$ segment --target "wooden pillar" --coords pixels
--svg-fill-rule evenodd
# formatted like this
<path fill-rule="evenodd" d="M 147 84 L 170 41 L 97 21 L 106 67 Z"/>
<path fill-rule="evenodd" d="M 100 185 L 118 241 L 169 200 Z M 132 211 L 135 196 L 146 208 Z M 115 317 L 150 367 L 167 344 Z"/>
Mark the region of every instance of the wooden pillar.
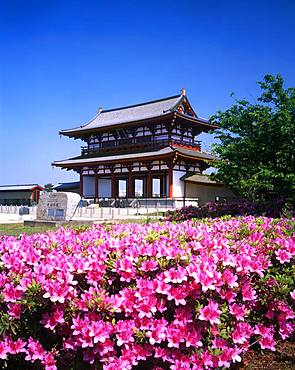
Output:
<path fill-rule="evenodd" d="M 116 177 L 114 171 L 112 171 L 111 174 L 111 196 L 112 198 L 116 198 L 117 196 L 116 181 Z"/>
<path fill-rule="evenodd" d="M 80 196 L 83 197 L 83 176 L 81 172 L 80 175 Z"/>
<path fill-rule="evenodd" d="M 128 173 L 127 190 L 127 197 L 130 198 L 134 198 L 133 185 L 132 168 L 132 166 L 128 166 Z"/>
<path fill-rule="evenodd" d="M 147 176 L 147 189 L 146 194 L 147 198 L 151 198 L 152 196 L 152 174 L 151 169 L 148 169 Z"/>
<path fill-rule="evenodd" d="M 99 180 L 98 174 L 95 174 L 95 203 L 98 203 L 99 193 L 99 185 L 98 178 Z"/>
<path fill-rule="evenodd" d="M 185 207 L 186 201 L 186 185 L 187 185 L 185 180 L 184 181 L 183 180 L 184 184 L 183 190 L 184 188 L 183 192 L 184 190 L 183 197 L 183 207 Z"/>
<path fill-rule="evenodd" d="M 172 198 L 173 196 L 173 166 L 170 166 L 168 171 L 169 183 L 169 197 Z"/>

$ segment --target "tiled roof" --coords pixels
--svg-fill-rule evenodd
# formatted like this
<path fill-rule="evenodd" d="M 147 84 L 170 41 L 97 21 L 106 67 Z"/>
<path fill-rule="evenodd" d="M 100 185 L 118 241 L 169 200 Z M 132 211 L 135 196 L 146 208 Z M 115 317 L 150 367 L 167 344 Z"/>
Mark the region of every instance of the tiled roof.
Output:
<path fill-rule="evenodd" d="M 128 106 L 125 107 L 107 110 L 103 110 L 97 114 L 94 118 L 84 125 L 76 128 L 63 130 L 59 133 L 66 135 L 75 132 L 89 130 L 126 123 L 148 119 L 165 115 L 169 114 L 183 99 L 183 95 L 178 95 L 170 97 L 164 99 L 152 101 L 140 104 Z"/>
<path fill-rule="evenodd" d="M 102 156 L 87 158 L 79 157 L 66 160 L 58 161 L 53 162 L 52 165 L 59 167 L 64 167 L 73 165 L 77 165 L 85 163 L 96 163 L 118 161 L 132 159 L 137 159 L 148 157 L 152 157 L 159 156 L 176 152 L 182 155 L 192 157 L 203 160 L 212 160 L 216 158 L 208 153 L 199 151 L 182 148 L 169 146 L 159 150 L 139 153 L 134 153 L 114 155 Z"/>
<path fill-rule="evenodd" d="M 188 156 L 192 156 L 198 158 L 208 160 L 216 160 L 216 157 L 211 154 L 206 152 L 202 152 L 194 150 L 192 150 L 184 148 L 176 147 L 175 150 L 181 154 Z"/>
<path fill-rule="evenodd" d="M 0 186 L 0 191 L 21 191 L 30 190 L 36 187 L 40 187 L 42 188 L 40 185 L 36 184 L 26 184 L 24 185 L 6 185 Z"/>
<path fill-rule="evenodd" d="M 223 185 L 211 179 L 206 175 L 198 174 L 186 174 L 179 179 L 181 180 L 191 182 L 204 184 L 209 185 Z"/>
<path fill-rule="evenodd" d="M 53 166 L 58 166 L 73 165 L 77 164 L 103 162 L 120 160 L 129 159 L 133 159 L 146 157 L 162 155 L 172 153 L 173 149 L 169 147 L 168 147 L 152 152 L 135 153 L 127 154 L 123 154 L 110 156 L 89 158 L 81 158 L 75 159 L 75 158 L 67 160 L 57 161 L 53 162 Z"/>
<path fill-rule="evenodd" d="M 80 184 L 79 180 L 78 182 L 74 182 L 60 183 L 54 186 L 53 189 L 56 190 L 60 190 L 58 191 L 69 189 L 75 188 L 79 188 Z"/>

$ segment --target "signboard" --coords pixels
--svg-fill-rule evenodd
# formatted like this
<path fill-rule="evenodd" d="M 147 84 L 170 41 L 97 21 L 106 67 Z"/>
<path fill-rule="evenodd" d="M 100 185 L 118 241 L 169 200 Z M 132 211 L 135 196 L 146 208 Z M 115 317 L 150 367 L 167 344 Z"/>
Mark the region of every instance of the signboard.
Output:
<path fill-rule="evenodd" d="M 63 192 L 41 192 L 40 199 L 37 208 L 37 220 L 54 221 L 68 221 L 72 219 L 76 210 L 78 205 L 81 198 L 77 193 Z"/>

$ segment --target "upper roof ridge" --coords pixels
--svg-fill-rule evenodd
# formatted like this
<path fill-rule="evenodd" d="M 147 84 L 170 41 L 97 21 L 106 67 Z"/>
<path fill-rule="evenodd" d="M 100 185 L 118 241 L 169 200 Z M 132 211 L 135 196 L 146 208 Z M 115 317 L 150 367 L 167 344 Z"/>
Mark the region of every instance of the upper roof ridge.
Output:
<path fill-rule="evenodd" d="M 181 98 L 183 96 L 180 94 L 176 94 L 178 95 L 171 96 L 164 98 L 149 101 L 135 104 L 121 107 L 113 108 L 105 110 L 104 109 L 99 112 L 99 114 L 115 111 L 120 110 L 137 107 L 151 104 L 164 101 L 179 98 L 177 97 Z"/>

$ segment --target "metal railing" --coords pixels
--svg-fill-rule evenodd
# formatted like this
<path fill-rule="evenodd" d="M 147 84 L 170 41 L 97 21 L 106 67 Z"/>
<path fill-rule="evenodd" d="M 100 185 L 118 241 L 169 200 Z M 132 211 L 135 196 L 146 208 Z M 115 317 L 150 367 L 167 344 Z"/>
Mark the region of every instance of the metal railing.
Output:
<path fill-rule="evenodd" d="M 172 198 L 101 198 L 97 204 L 94 203 L 94 199 L 91 200 L 92 204 L 87 205 L 82 201 L 80 205 L 77 209 L 74 218 L 79 219 L 106 220 L 126 220 L 138 217 L 160 217 L 166 214 L 166 211 L 191 205 L 198 206 L 199 202 L 198 198 L 191 198 L 176 197 Z"/>
<path fill-rule="evenodd" d="M 99 207 L 127 208 L 154 207 L 157 205 L 165 208 L 176 207 L 190 205 L 194 203 L 197 207 L 199 203 L 199 198 L 175 197 L 171 198 L 167 197 L 154 197 L 150 198 L 138 197 L 134 198 L 120 197 L 115 198 L 99 198 L 97 203 L 94 198 L 84 198 L 81 202 L 82 207 L 96 204 L 98 208 Z"/>

